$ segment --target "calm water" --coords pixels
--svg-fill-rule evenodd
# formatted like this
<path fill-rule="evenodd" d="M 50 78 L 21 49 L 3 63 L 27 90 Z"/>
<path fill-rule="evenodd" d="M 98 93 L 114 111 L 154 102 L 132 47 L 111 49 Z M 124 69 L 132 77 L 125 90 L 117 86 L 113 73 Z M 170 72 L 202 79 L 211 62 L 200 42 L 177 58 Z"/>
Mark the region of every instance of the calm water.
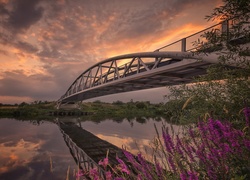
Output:
<path fill-rule="evenodd" d="M 77 167 L 64 140 L 59 128 L 55 123 L 47 121 L 22 121 L 14 119 L 9 119 L 1 118 L 0 123 L 0 180 L 11 179 L 11 180 L 26 179 L 66 179 L 68 171 L 69 175 L 69 179 L 74 179 L 73 174 Z M 119 147 L 125 146 L 130 151 L 137 154 L 139 148 L 147 147 L 156 135 L 154 124 L 160 129 L 164 120 L 160 120 L 156 121 L 152 119 L 137 120 L 135 119 L 129 121 L 125 119 L 125 120 L 117 122 L 110 119 L 96 123 L 89 121 L 81 121 L 78 119 L 70 118 L 72 119 L 60 119 L 60 121 L 69 121 L 74 122 L 86 130 L 103 139 L 112 143 Z"/>

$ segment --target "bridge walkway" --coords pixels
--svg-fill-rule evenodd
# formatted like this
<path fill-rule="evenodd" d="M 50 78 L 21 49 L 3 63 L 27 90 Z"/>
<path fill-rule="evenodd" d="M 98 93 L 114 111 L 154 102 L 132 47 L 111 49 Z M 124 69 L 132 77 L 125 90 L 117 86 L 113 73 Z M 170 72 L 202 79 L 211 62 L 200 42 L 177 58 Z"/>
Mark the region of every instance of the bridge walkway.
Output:
<path fill-rule="evenodd" d="M 90 161 L 91 160 L 95 162 L 93 163 L 97 166 L 99 161 L 104 159 L 108 153 L 109 164 L 112 166 L 118 164 L 116 157 L 118 157 L 124 161 L 125 162 L 126 162 L 126 158 L 122 151 L 122 149 L 106 141 L 101 139 L 84 129 L 80 127 L 73 123 L 65 123 L 59 122 L 59 126 L 64 136 L 66 142 L 73 153 L 76 158 L 80 161 L 83 159 L 86 161 L 86 157 L 79 157 L 80 154 L 80 156 L 87 155 Z M 72 143 L 73 142 L 77 147 L 76 151 L 80 151 L 80 148 L 84 153 L 84 154 L 77 152 L 79 153 L 73 152 L 76 147 L 72 147 Z M 70 141 L 67 139 L 70 138 L 71 140 L 72 142 L 68 142 Z M 78 162 L 78 164 L 84 163 L 82 162 Z"/>

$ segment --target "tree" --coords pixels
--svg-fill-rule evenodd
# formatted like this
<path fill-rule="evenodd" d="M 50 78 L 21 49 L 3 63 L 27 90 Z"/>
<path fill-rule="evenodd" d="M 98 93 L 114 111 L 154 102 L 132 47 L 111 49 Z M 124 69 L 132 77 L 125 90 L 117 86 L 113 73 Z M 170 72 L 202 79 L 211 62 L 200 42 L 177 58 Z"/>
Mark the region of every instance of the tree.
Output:
<path fill-rule="evenodd" d="M 208 116 L 213 116 L 222 118 L 226 118 L 234 122 L 240 118 L 239 113 L 242 109 L 250 100 L 250 65 L 249 58 L 250 52 L 249 48 L 250 36 L 250 1 L 246 0 L 224 0 L 224 5 L 214 9 L 211 15 L 206 17 L 207 20 L 212 20 L 219 19 L 225 22 L 229 22 L 230 27 L 227 31 L 218 33 L 218 31 L 214 30 L 204 33 L 202 36 L 206 38 L 207 42 L 198 41 L 193 44 L 197 47 L 197 53 L 212 53 L 207 51 L 210 47 L 216 47 L 212 49 L 220 52 L 219 63 L 208 68 L 207 70 L 207 74 L 194 80 L 195 84 L 184 85 L 176 87 L 170 87 L 170 95 L 166 97 L 170 100 L 166 104 L 166 108 L 169 115 L 174 116 L 184 122 L 201 118 Z M 178 106 L 179 110 L 175 108 Z"/>

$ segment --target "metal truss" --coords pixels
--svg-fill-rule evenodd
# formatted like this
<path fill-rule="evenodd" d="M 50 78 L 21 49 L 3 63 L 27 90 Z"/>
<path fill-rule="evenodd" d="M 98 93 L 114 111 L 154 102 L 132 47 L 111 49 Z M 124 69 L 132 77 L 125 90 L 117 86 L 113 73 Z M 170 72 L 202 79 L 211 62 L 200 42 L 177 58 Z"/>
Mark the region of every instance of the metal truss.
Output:
<path fill-rule="evenodd" d="M 60 101 L 77 101 L 114 93 L 159 87 L 166 85 L 171 85 L 190 82 L 192 76 L 197 75 L 204 74 L 206 69 L 212 62 L 215 55 L 202 57 L 190 52 L 144 52 L 142 53 L 137 53 L 124 55 L 111 58 L 98 63 L 84 71 L 72 84 L 68 89 L 66 93 L 61 97 Z M 199 60 L 203 59 L 203 61 Z"/>

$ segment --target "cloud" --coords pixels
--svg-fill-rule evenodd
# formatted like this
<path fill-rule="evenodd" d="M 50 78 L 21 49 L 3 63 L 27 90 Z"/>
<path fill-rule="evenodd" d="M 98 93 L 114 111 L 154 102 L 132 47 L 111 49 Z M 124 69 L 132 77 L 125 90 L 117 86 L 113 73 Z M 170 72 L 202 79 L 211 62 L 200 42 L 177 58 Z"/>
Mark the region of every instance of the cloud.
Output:
<path fill-rule="evenodd" d="M 67 147 L 57 126 L 50 123 L 45 123 L 39 126 L 35 126 L 27 122 L 18 122 L 17 120 L 9 119 L 2 119 L 2 123 L 0 127 L 0 136 L 5 138 L 0 138 L 0 147 L 1 151 L 0 160 L 0 179 L 61 179 L 65 178 L 65 174 L 61 172 L 66 172 L 69 165 L 71 173 L 70 174 L 71 176 L 76 165 Z M 50 162 L 51 158 L 53 165 L 51 170 Z"/>
<path fill-rule="evenodd" d="M 194 0 L 182 1 L 184 0 L 126 0 L 128 1 L 106 0 L 81 1 L 75 0 L 70 1 L 58 0 L 54 1 L 46 0 L 2 0 L 0 3 L 0 14 L 2 30 L 0 33 L 0 62 L 5 66 L 0 68 L 0 74 L 1 76 L 0 85 L 3 89 L 0 94 L 5 97 L 13 96 L 32 99 L 37 98 L 48 99 L 60 97 L 59 93 L 64 93 L 68 87 L 75 79 L 78 75 L 92 65 L 109 57 L 123 54 L 144 51 L 152 51 L 166 44 L 188 35 L 196 30 L 200 30 L 204 26 L 205 22 L 201 24 L 203 17 L 196 16 L 198 7 L 202 10 L 212 9 L 219 0 L 208 1 L 202 0 L 198 2 Z M 186 26 L 187 22 L 191 25 Z"/>
<path fill-rule="evenodd" d="M 17 0 L 12 0 L 11 2 L 12 8 L 7 13 L 5 7 L 3 13 L 6 14 L 8 14 L 8 17 L 6 23 L 12 30 L 18 32 L 18 31 L 27 29 L 41 19 L 44 10 L 43 8 L 38 6 L 38 2 L 39 4 L 40 0 L 21 0 L 23 1 Z"/>
<path fill-rule="evenodd" d="M 56 86 L 53 80 L 48 76 L 38 74 L 30 76 L 25 75 L 24 72 L 20 71 L 15 71 L 17 72 L 5 72 L 3 75 L 4 78 L 0 80 L 0 85 L 1 91 L 0 95 L 3 96 L 8 96 L 31 97 L 34 99 L 42 99 L 45 97 L 51 98 L 51 94 L 55 95 L 56 94 L 52 91 L 56 91 Z"/>
<path fill-rule="evenodd" d="M 33 45 L 27 42 L 17 41 L 16 43 L 15 41 L 14 47 L 15 47 L 20 50 L 28 53 L 34 53 L 38 51 L 37 47 L 36 47 Z"/>

